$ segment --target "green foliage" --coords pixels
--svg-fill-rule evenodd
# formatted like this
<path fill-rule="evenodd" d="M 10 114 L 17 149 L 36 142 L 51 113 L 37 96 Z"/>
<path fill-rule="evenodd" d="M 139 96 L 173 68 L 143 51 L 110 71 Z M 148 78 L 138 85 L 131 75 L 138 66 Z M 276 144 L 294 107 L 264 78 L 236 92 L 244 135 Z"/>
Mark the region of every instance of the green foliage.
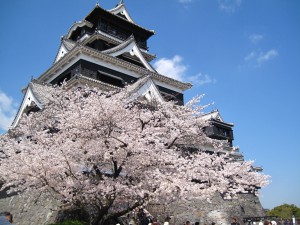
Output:
<path fill-rule="evenodd" d="M 88 223 L 82 221 L 74 220 L 68 220 L 60 223 L 50 224 L 51 225 L 88 225 Z"/>
<path fill-rule="evenodd" d="M 292 205 L 287 204 L 283 204 L 283 205 L 278 206 L 267 212 L 267 215 L 270 216 L 276 216 L 283 219 L 291 219 L 293 215 L 297 218 L 300 218 L 300 208 L 292 204 Z"/>

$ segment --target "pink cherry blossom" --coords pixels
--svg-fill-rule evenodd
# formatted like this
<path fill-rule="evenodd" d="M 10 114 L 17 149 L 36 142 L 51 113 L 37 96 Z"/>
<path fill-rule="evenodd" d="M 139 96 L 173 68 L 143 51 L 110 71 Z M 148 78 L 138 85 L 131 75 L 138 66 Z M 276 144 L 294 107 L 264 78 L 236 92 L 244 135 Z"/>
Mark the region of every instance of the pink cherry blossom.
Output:
<path fill-rule="evenodd" d="M 253 171 L 252 166 L 253 162 L 231 160 L 230 153 L 224 154 L 218 154 L 226 143 L 210 139 L 205 135 L 203 128 L 209 124 L 201 118 L 203 108 L 199 103 L 201 96 L 193 99 L 185 106 L 179 106 L 167 101 L 162 104 L 155 102 L 145 102 L 129 95 L 130 90 L 126 89 L 117 93 L 107 93 L 84 88 L 77 90 L 67 90 L 64 86 L 53 88 L 48 94 L 49 103 L 43 109 L 38 112 L 23 116 L 18 126 L 0 137 L 0 178 L 6 182 L 2 188 L 10 187 L 11 191 L 18 191 L 31 193 L 38 192 L 46 192 L 59 199 L 62 203 L 89 209 L 92 224 L 104 224 L 109 219 L 123 215 L 139 206 L 157 202 L 161 204 L 166 204 L 179 198 L 183 201 L 192 198 L 209 199 L 215 192 L 219 192 L 226 198 L 233 198 L 237 193 L 250 192 L 257 194 L 257 187 L 262 187 L 268 184 L 268 176 Z M 206 146 L 214 147 L 215 153 L 205 153 Z M 189 149 L 199 149 L 193 152 Z"/>

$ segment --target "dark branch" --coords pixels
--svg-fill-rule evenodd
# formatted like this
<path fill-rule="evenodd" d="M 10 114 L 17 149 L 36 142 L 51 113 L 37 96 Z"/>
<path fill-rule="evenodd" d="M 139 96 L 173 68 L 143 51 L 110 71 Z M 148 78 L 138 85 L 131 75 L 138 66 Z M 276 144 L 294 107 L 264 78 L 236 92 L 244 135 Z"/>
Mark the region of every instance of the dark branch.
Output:
<path fill-rule="evenodd" d="M 175 142 L 178 138 L 179 137 L 175 137 L 171 143 L 167 146 L 167 149 L 169 149 L 173 146 Z"/>
<path fill-rule="evenodd" d="M 122 166 L 119 166 L 118 168 L 117 161 L 113 160 L 114 172 L 114 178 L 117 178 L 120 174 L 122 170 Z"/>

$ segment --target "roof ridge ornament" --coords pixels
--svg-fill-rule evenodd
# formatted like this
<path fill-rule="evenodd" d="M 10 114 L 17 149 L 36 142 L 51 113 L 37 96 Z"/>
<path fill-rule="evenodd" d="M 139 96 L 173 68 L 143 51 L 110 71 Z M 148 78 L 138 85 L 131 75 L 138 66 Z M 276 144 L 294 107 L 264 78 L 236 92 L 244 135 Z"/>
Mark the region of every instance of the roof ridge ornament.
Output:
<path fill-rule="evenodd" d="M 117 4 L 116 4 L 115 8 L 116 7 L 123 5 L 124 5 L 124 0 L 119 0 L 121 1 Z"/>

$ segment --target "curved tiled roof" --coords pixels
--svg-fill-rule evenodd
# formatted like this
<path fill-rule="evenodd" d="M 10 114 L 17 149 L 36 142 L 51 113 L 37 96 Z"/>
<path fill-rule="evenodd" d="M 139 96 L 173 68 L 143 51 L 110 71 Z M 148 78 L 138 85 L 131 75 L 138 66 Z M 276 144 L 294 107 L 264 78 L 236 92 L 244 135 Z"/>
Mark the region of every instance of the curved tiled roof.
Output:
<path fill-rule="evenodd" d="M 99 38 L 106 41 L 110 42 L 117 45 L 124 44 L 124 42 L 126 42 L 126 40 L 124 41 L 122 41 L 105 33 L 100 30 L 97 30 L 96 32 L 89 37 L 83 41 L 81 43 L 85 45 Z M 156 58 L 156 56 L 145 51 L 140 50 L 143 55 L 147 60 L 149 62 L 155 58 Z M 109 50 L 108 48 L 107 52 Z"/>
<path fill-rule="evenodd" d="M 116 46 L 112 48 L 102 51 L 102 53 L 107 54 L 108 54 L 119 51 L 119 50 L 123 49 L 129 45 L 133 42 L 135 41 L 134 37 L 132 34 L 128 39 Z"/>
<path fill-rule="evenodd" d="M 95 87 L 101 87 L 102 90 L 110 91 L 111 90 L 121 90 L 121 88 L 104 82 L 88 77 L 81 74 L 78 74 L 68 81 L 68 84 L 72 84 L 78 81 L 78 84 L 85 84 L 89 86 L 89 85 Z"/>
<path fill-rule="evenodd" d="M 60 49 L 61 49 L 63 45 L 67 51 L 69 51 L 73 49 L 76 44 L 75 42 L 69 39 L 62 38 L 61 40 L 61 44 L 60 45 L 59 50 L 58 50 L 53 63 L 55 63 L 58 59 L 59 61 L 58 57 L 60 53 Z"/>
<path fill-rule="evenodd" d="M 136 27 L 145 31 L 152 34 L 152 35 L 156 33 L 155 32 L 154 30 L 150 30 L 138 25 L 137 24 L 126 19 L 122 17 L 118 17 L 120 16 L 117 17 L 135 26 Z M 109 10 L 106 10 L 99 6 L 99 4 L 95 4 L 97 5 L 89 12 L 87 16 L 85 16 L 84 20 L 87 20 L 88 16 L 90 16 L 93 11 L 97 9 L 99 9 L 105 12 L 114 16 L 117 16 L 114 13 Z"/>
<path fill-rule="evenodd" d="M 235 126 L 234 125 L 233 123 L 228 123 L 224 121 L 221 115 L 218 110 L 214 110 L 212 111 L 202 115 L 201 118 L 208 121 L 208 120 L 212 120 L 216 122 L 217 123 L 224 124 L 222 125 L 227 125 L 231 127 Z"/>
<path fill-rule="evenodd" d="M 148 69 L 153 72 L 156 72 L 154 68 L 149 64 L 143 55 L 136 43 L 135 39 L 133 35 L 131 35 L 128 39 L 119 45 L 109 49 L 102 51 L 102 53 L 111 55 L 115 53 L 117 54 L 119 53 L 120 55 L 124 53 L 125 53 L 127 46 L 128 48 L 131 44 L 131 48 L 129 53 L 133 52 L 133 55 L 137 56 L 137 57 L 144 66 Z M 128 52 L 128 49 L 127 50 Z"/>
<path fill-rule="evenodd" d="M 93 24 L 90 22 L 86 20 L 82 20 L 82 21 L 75 22 L 69 30 L 67 36 L 67 38 L 70 38 L 71 35 L 73 31 L 74 31 L 79 27 L 81 27 L 86 26 L 91 28 L 92 26 L 93 28 Z"/>
<path fill-rule="evenodd" d="M 151 102 L 154 100 L 156 101 L 154 102 L 160 102 L 160 103 L 164 102 L 164 99 L 161 94 L 155 83 L 153 81 L 149 75 L 145 75 L 137 80 L 136 82 L 128 86 L 128 91 L 134 98 L 143 96 L 144 97 Z"/>
<path fill-rule="evenodd" d="M 181 90 L 185 90 L 190 88 L 193 86 L 189 83 L 185 83 L 165 76 L 155 72 L 152 72 L 146 69 L 136 65 L 128 62 L 106 54 L 101 53 L 101 52 L 89 47 L 81 45 L 80 43 L 76 43 L 75 47 L 62 58 L 58 61 L 37 79 L 41 81 L 46 81 L 55 73 L 60 70 L 72 60 L 82 54 L 91 56 L 96 59 L 111 63 L 127 69 L 127 70 L 131 70 L 141 75 L 149 73 L 153 78 L 164 83 L 171 85 Z"/>
<path fill-rule="evenodd" d="M 15 127 L 18 123 L 20 118 L 21 118 L 23 111 L 34 102 L 37 107 L 41 109 L 48 103 L 53 100 L 54 100 L 54 98 L 52 94 L 54 93 L 54 90 L 51 85 L 45 84 L 40 82 L 36 80 L 32 80 L 24 90 L 24 92 L 25 92 L 23 97 L 22 102 L 14 119 L 12 123 L 11 127 Z"/>
<path fill-rule="evenodd" d="M 140 88 L 142 86 L 150 79 L 151 79 L 149 75 L 146 75 L 138 79 L 135 83 L 131 84 L 129 88 L 128 87 L 129 92 L 134 92 Z"/>
<path fill-rule="evenodd" d="M 73 50 L 73 48 L 76 44 L 77 43 L 69 39 L 63 39 L 62 42 L 64 46 L 65 46 L 68 51 L 70 51 L 72 48 Z"/>
<path fill-rule="evenodd" d="M 49 102 L 54 100 L 53 93 L 54 93 L 54 89 L 53 89 L 52 85 L 46 84 L 41 83 L 36 80 L 32 80 L 29 84 L 29 86 L 31 89 L 33 93 L 41 105 L 43 106 L 49 103 Z"/>

